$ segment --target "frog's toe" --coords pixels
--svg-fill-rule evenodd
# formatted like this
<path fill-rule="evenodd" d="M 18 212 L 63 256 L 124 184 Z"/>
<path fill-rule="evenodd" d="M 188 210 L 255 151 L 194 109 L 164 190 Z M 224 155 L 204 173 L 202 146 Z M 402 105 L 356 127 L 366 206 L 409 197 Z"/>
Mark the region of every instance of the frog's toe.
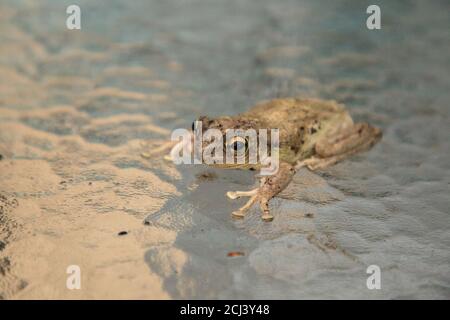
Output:
<path fill-rule="evenodd" d="M 257 194 L 258 190 L 258 188 L 248 191 L 228 191 L 226 194 L 227 197 L 234 200 L 239 198 L 242 197 L 251 197 Z"/>
<path fill-rule="evenodd" d="M 313 170 L 314 170 L 317 164 L 320 163 L 320 159 L 319 159 L 315 157 L 311 157 L 302 161 L 300 161 L 296 164 L 295 169 L 299 169 L 306 166 L 308 169 Z"/>
<path fill-rule="evenodd" d="M 238 193 L 234 191 L 228 191 L 226 194 L 227 197 L 233 200 L 237 199 L 240 197 L 236 194 Z"/>
<path fill-rule="evenodd" d="M 232 212 L 232 216 L 233 218 L 242 219 L 244 218 L 245 214 L 243 211 L 239 210 Z"/>
<path fill-rule="evenodd" d="M 142 152 L 141 154 L 141 158 L 142 157 L 146 159 L 150 159 L 151 158 L 151 154 L 148 152 Z"/>
<path fill-rule="evenodd" d="M 268 222 L 269 222 L 273 221 L 274 217 L 274 216 L 269 213 L 264 213 L 261 217 L 263 221 Z"/>

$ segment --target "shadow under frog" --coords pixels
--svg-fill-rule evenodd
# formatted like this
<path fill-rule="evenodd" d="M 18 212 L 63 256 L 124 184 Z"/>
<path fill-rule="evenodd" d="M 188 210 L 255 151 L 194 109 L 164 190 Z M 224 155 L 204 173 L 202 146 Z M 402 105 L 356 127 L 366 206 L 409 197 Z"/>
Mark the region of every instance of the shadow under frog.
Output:
<path fill-rule="evenodd" d="M 304 270 L 297 272 L 298 265 L 285 265 L 289 270 L 280 271 L 270 269 L 274 258 L 263 252 L 271 252 L 269 247 L 276 245 L 279 251 L 280 241 L 287 241 L 286 247 L 281 249 L 283 255 L 301 258 L 302 250 L 295 247 L 298 240 L 310 251 L 325 257 L 331 252 L 343 257 L 351 266 L 357 264 L 353 258 L 338 248 L 326 233 L 316 229 L 314 219 L 316 212 L 316 203 L 325 203 L 340 200 L 343 195 L 337 190 L 331 187 L 319 176 L 305 169 L 300 170 L 296 175 L 291 186 L 271 203 L 271 210 L 277 213 L 277 218 L 271 224 L 261 220 L 257 208 L 251 209 L 244 219 L 229 219 L 230 206 L 240 205 L 222 196 L 226 191 L 235 188 L 251 185 L 254 179 L 252 171 L 223 170 L 202 166 L 184 166 L 178 167 L 183 177 L 177 183 L 178 190 L 182 190 L 182 195 L 168 200 L 161 210 L 148 216 L 143 223 L 175 231 L 178 234 L 174 243 L 150 247 L 145 254 L 145 259 L 151 270 L 163 278 L 165 290 L 175 299 L 214 299 L 289 298 L 302 297 L 298 291 L 298 281 L 290 282 L 285 279 L 291 273 L 301 280 Z M 238 256 L 227 255 L 231 252 L 240 252 Z M 309 188 L 304 188 L 304 183 L 309 184 Z M 265 291 L 258 288 L 271 288 Z"/>

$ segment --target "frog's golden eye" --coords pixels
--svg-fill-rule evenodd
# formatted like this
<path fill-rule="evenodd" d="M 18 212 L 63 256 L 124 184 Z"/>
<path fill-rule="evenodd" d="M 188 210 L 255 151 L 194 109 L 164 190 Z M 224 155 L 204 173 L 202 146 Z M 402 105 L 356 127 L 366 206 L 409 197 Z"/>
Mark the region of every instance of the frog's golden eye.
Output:
<path fill-rule="evenodd" d="M 235 151 L 246 150 L 248 147 L 248 143 L 246 139 L 241 137 L 233 137 L 227 146 L 230 148 L 234 149 Z"/>

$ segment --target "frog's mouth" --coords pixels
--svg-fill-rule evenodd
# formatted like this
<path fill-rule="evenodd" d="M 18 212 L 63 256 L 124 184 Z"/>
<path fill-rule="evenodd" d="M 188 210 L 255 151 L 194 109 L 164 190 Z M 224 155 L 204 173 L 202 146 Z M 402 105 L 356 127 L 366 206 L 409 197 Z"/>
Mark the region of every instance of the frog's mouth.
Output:
<path fill-rule="evenodd" d="M 208 166 L 221 169 L 239 169 L 252 170 L 256 170 L 260 168 L 261 167 L 260 164 L 208 164 Z"/>

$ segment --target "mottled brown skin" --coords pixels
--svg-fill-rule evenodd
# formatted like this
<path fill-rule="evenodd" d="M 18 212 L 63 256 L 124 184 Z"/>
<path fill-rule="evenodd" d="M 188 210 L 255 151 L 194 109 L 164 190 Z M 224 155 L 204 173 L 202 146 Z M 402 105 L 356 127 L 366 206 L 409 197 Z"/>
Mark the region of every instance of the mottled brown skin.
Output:
<path fill-rule="evenodd" d="M 245 213 L 254 203 L 259 202 L 263 214 L 262 217 L 266 222 L 274 219 L 269 210 L 269 201 L 289 185 L 297 169 L 305 166 L 312 170 L 322 169 L 334 164 L 352 155 L 369 149 L 381 139 L 382 134 L 380 129 L 373 127 L 366 123 L 353 123 L 352 119 L 344 106 L 332 101 L 326 101 L 315 99 L 306 99 L 287 98 L 272 100 L 258 104 L 246 112 L 232 117 L 227 116 L 214 119 L 203 117 L 198 118 L 203 124 L 203 131 L 212 128 L 221 130 L 225 138 L 225 129 L 265 129 L 278 128 L 280 137 L 279 161 L 280 165 L 277 174 L 261 178 L 260 188 L 245 192 L 244 191 L 228 192 L 227 196 L 234 199 L 244 196 L 251 197 L 245 206 L 232 213 L 235 218 L 243 217 Z M 261 166 L 248 164 L 236 165 L 214 165 L 224 168 L 257 169 Z"/>

